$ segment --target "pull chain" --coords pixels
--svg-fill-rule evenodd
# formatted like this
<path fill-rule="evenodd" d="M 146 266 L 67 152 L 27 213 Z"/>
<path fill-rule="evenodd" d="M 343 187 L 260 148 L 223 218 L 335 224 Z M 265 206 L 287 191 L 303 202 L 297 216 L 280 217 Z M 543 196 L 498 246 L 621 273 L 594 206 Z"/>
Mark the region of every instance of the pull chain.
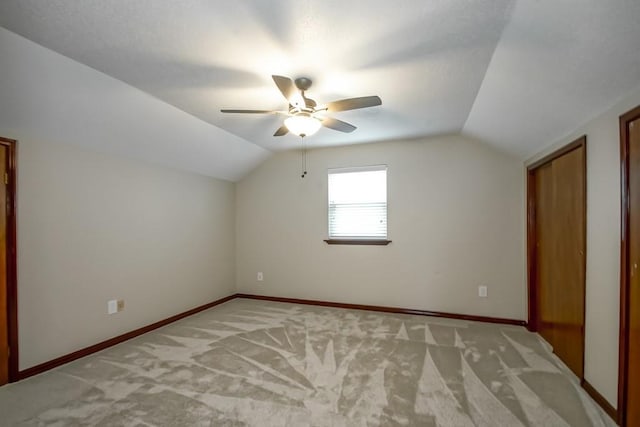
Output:
<path fill-rule="evenodd" d="M 302 141 L 301 170 L 301 178 L 303 178 L 307 175 L 306 164 L 306 148 L 304 142 L 304 136 L 301 136 Z"/>

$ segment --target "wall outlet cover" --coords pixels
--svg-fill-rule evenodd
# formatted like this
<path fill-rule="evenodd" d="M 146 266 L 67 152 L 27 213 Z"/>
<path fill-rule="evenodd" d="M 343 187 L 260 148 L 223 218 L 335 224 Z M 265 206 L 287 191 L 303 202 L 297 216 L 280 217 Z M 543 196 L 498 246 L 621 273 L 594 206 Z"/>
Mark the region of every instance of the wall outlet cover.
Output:
<path fill-rule="evenodd" d="M 487 286 L 484 286 L 482 285 L 478 287 L 478 293 L 479 297 L 487 297 L 488 295 L 488 290 Z"/>
<path fill-rule="evenodd" d="M 114 314 L 118 312 L 118 301 L 116 300 L 109 300 L 107 304 L 107 313 L 110 314 Z"/>
<path fill-rule="evenodd" d="M 264 277 L 263 272 L 258 272 L 257 275 L 257 281 L 263 281 L 264 279 Z"/>

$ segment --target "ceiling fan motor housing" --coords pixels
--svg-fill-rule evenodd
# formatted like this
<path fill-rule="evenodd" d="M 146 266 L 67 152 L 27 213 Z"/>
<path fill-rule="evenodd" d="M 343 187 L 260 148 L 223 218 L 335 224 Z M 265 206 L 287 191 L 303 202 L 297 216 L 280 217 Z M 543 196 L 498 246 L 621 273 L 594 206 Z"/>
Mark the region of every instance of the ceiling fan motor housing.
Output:
<path fill-rule="evenodd" d="M 305 91 L 309 89 L 312 85 L 312 80 L 306 77 L 300 77 L 295 79 L 295 84 L 298 89 L 302 91 Z"/>

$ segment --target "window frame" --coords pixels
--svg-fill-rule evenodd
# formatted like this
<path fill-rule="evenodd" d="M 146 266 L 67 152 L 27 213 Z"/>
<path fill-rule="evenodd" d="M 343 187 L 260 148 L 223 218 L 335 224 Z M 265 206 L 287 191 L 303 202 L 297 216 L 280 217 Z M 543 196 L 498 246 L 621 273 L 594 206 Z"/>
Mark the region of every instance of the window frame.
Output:
<path fill-rule="evenodd" d="M 363 172 L 380 171 L 385 171 L 385 183 L 386 187 L 385 208 L 385 213 L 387 225 L 386 234 L 386 238 L 378 238 L 351 236 L 343 238 L 329 237 L 323 241 L 330 245 L 366 245 L 385 246 L 392 242 L 389 238 L 388 221 L 388 165 L 384 164 L 379 164 L 375 165 L 348 167 L 327 168 L 327 201 L 326 205 L 327 209 L 326 215 L 327 223 L 327 235 L 329 235 L 330 221 L 329 179 L 331 174 Z"/>

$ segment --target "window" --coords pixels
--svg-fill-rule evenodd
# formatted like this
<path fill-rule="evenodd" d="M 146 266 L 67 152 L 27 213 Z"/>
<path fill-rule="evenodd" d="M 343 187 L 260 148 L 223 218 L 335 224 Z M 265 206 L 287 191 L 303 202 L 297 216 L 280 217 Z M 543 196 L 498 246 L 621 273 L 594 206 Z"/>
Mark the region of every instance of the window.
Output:
<path fill-rule="evenodd" d="M 387 244 L 387 190 L 386 179 L 387 169 L 386 164 L 372 167 L 329 169 L 328 174 L 328 221 L 329 239 L 326 243 L 338 243 L 342 242 L 363 243 L 376 241 L 380 244 Z"/>

